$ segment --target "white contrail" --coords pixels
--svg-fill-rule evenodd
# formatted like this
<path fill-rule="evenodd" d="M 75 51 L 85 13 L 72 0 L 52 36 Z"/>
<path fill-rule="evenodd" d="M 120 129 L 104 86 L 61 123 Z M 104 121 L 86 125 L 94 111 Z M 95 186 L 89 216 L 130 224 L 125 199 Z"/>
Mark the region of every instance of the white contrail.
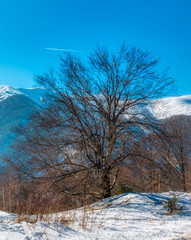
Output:
<path fill-rule="evenodd" d="M 80 51 L 69 49 L 65 49 L 51 48 L 45 48 L 46 50 L 59 51 L 72 52 L 80 52 Z"/>

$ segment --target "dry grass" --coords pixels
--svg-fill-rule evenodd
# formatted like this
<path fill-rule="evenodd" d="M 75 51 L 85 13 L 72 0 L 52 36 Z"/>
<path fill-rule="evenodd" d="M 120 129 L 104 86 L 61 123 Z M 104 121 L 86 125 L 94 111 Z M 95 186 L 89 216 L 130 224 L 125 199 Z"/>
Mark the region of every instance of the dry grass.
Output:
<path fill-rule="evenodd" d="M 25 215 L 27 216 L 23 215 L 18 215 L 18 217 L 15 223 L 20 223 L 24 221 L 24 222 L 32 224 L 36 223 L 38 220 L 38 216 L 31 216 Z"/>
<path fill-rule="evenodd" d="M 99 208 L 97 208 L 92 204 L 93 205 L 83 207 L 79 209 L 67 211 L 64 211 L 60 213 L 46 214 L 42 214 L 40 213 L 36 215 L 18 215 L 16 222 L 22 224 L 22 222 L 25 222 L 30 224 L 34 224 L 40 221 L 48 223 L 55 223 L 64 225 L 64 227 L 68 227 L 76 229 L 81 229 L 91 231 L 95 228 L 101 229 L 105 221 L 105 217 L 107 209 L 103 207 Z"/>

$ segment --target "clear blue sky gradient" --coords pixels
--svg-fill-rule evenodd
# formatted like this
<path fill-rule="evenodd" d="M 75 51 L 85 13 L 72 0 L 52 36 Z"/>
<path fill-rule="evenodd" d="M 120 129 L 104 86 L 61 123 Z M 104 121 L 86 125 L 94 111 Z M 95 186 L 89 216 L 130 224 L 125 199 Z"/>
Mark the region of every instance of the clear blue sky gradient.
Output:
<path fill-rule="evenodd" d="M 32 0 L 28 1 L 24 0 L 0 0 L 0 83 L 17 87 L 31 87 L 35 84 L 33 78 L 34 74 L 40 74 L 48 70 L 50 66 L 58 67 L 59 59 L 58 55 L 64 55 L 64 51 L 58 51 L 48 50 L 45 48 L 71 49 L 79 51 L 73 53 L 85 60 L 88 55 L 97 45 L 105 46 L 112 51 L 117 51 L 124 41 L 128 46 L 137 46 L 145 50 L 149 50 L 161 58 L 161 69 L 170 66 L 170 73 L 177 81 L 177 95 L 191 94 L 191 0 L 72 0 Z"/>

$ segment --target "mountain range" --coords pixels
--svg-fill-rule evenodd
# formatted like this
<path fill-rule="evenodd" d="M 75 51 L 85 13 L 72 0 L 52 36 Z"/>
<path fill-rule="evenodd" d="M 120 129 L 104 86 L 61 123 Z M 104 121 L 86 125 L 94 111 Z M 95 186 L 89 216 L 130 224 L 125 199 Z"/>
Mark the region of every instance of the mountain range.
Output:
<path fill-rule="evenodd" d="M 22 88 L 16 88 L 4 85 L 0 85 L 0 152 L 6 149 L 7 146 L 11 143 L 14 138 L 13 129 L 17 124 L 26 124 L 31 113 L 34 109 L 39 107 L 42 103 L 46 90 L 42 88 L 32 88 L 28 89 Z M 168 118 L 174 115 L 182 114 L 187 115 L 191 115 L 191 95 L 184 95 L 186 96 L 171 97 L 160 99 L 158 99 L 156 104 L 152 108 L 152 113 L 156 118 L 161 119 Z"/>

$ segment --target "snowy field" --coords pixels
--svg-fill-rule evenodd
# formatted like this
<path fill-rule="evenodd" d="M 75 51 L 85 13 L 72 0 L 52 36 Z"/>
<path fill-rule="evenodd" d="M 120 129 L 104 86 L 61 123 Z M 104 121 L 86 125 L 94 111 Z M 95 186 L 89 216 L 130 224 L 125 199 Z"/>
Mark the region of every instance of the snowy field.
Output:
<path fill-rule="evenodd" d="M 167 215 L 167 209 L 163 206 L 167 200 L 172 198 L 176 193 L 153 194 L 141 193 L 143 194 L 134 194 L 130 193 L 109 198 L 87 207 L 66 212 L 44 216 L 44 219 L 40 220 L 35 223 L 30 223 L 31 219 L 18 221 L 18 216 L 0 211 L 0 240 L 6 240 L 10 239 L 15 240 L 49 240 L 74 239 L 103 240 L 119 240 L 123 239 L 136 240 L 141 240 L 145 239 L 152 240 L 158 239 L 181 240 L 186 240 L 191 239 L 191 194 L 185 193 L 177 193 L 179 205 L 184 207 L 183 211 L 172 215 Z"/>

